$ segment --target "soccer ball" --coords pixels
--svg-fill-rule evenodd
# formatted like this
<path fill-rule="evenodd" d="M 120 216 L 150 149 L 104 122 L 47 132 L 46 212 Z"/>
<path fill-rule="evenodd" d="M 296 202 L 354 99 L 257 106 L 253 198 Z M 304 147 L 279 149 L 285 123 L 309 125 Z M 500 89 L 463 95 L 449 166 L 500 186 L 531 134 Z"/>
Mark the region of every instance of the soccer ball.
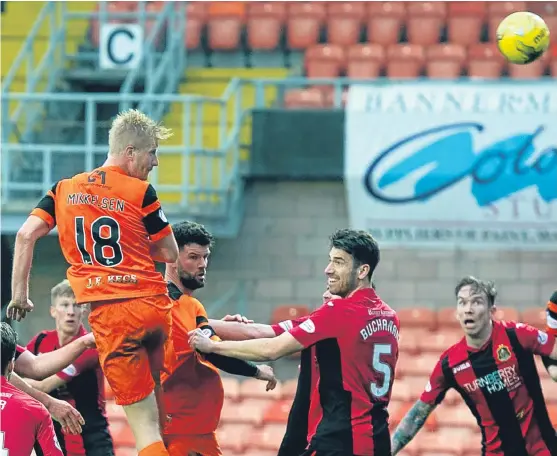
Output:
<path fill-rule="evenodd" d="M 537 15 L 529 12 L 515 12 L 506 17 L 499 25 L 496 32 L 497 43 L 500 51 L 507 60 L 512 63 L 521 65 L 530 63 L 539 58 L 549 47 L 550 37 L 549 29 L 543 19 Z"/>

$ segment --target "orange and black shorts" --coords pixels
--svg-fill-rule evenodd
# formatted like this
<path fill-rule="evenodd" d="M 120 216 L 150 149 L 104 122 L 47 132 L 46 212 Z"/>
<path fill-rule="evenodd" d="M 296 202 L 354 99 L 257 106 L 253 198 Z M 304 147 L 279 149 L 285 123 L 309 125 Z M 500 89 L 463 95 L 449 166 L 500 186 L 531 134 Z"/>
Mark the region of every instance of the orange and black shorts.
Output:
<path fill-rule="evenodd" d="M 145 399 L 153 390 L 163 368 L 165 353 L 174 350 L 170 339 L 171 323 L 171 301 L 167 295 L 152 296 L 98 303 L 92 303 L 92 309 L 89 318 L 90 325 L 95 337 L 101 367 L 115 396 L 116 403 L 120 405 L 129 405 Z"/>

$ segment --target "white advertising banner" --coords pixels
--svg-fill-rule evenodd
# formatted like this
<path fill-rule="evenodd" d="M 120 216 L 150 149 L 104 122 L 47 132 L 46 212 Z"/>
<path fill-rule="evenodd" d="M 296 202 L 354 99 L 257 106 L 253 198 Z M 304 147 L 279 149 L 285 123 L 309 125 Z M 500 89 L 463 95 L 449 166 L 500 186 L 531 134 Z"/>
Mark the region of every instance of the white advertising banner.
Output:
<path fill-rule="evenodd" d="M 370 231 L 383 246 L 418 247 L 458 247 L 545 250 L 557 250 L 557 85 L 555 81 L 528 83 L 409 83 L 350 87 L 345 118 L 345 181 L 351 227 Z"/>

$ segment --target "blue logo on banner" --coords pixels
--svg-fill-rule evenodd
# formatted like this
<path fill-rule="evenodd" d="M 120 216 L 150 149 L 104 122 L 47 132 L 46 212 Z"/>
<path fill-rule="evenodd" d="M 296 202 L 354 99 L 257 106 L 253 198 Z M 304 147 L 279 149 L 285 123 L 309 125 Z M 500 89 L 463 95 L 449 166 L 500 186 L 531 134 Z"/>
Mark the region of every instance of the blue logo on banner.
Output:
<path fill-rule="evenodd" d="M 473 152 L 473 132 L 484 132 L 486 127 L 482 124 L 469 122 L 444 125 L 426 130 L 402 139 L 379 154 L 368 167 L 364 177 L 364 184 L 368 192 L 376 198 L 389 203 L 406 203 L 426 200 L 458 183 L 468 177 L 472 179 L 471 192 L 479 206 L 486 206 L 528 187 L 536 186 L 541 199 L 547 202 L 557 199 L 557 145 L 546 148 L 532 161 L 536 152 L 533 142 L 544 130 L 543 125 L 530 134 L 519 134 L 508 137 L 489 146 L 478 153 Z M 389 186 L 405 179 L 409 175 L 427 166 L 431 166 L 430 170 L 416 181 L 413 194 L 399 197 L 390 196 L 384 192 Z M 401 161 L 389 167 L 377 181 L 376 170 L 386 158 L 390 157 L 401 149 L 411 147 L 413 142 L 422 142 L 432 136 L 433 142 L 419 149 Z M 433 140 L 440 134 L 445 134 L 441 139 Z"/>

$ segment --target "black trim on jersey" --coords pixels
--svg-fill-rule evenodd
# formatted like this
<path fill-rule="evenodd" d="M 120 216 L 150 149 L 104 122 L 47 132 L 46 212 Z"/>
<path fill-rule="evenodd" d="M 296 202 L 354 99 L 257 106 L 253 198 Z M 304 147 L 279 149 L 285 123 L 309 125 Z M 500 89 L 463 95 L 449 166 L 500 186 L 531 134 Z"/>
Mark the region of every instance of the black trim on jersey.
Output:
<path fill-rule="evenodd" d="M 301 350 L 300 369 L 296 392 L 288 418 L 286 430 L 278 452 L 278 456 L 289 456 L 302 454 L 307 446 L 309 408 L 310 408 L 312 377 L 312 347 Z"/>
<path fill-rule="evenodd" d="M 45 195 L 39 202 L 36 207 L 36 208 L 41 209 L 48 213 L 55 220 L 56 220 L 55 213 L 55 203 L 53 198 L 49 195 Z"/>
<path fill-rule="evenodd" d="M 147 215 L 143 219 L 143 223 L 145 227 L 148 234 L 151 235 L 157 234 L 169 225 L 169 222 L 162 219 L 161 214 L 162 209 L 159 208 Z"/>
<path fill-rule="evenodd" d="M 38 355 L 40 346 L 42 342 L 47 336 L 47 334 L 43 332 L 39 334 L 36 339 L 33 348 L 33 354 Z"/>
<path fill-rule="evenodd" d="M 467 393 L 458 384 L 449 363 L 449 357 L 447 354 L 441 361 L 441 366 L 444 377 L 448 386 L 454 388 L 461 396 L 471 412 L 476 419 L 477 423 L 480 428 L 482 438 L 481 439 L 482 451 L 481 455 L 486 456 L 486 435 L 485 428 L 482 423 L 480 415 L 475 404 Z M 439 404 L 444 398 L 446 394 L 446 390 L 439 398 L 439 400 L 435 403 Z"/>
<path fill-rule="evenodd" d="M 183 294 L 175 284 L 171 282 L 167 282 L 167 288 L 169 295 L 170 298 L 176 301 L 180 299 L 180 298 Z"/>
<path fill-rule="evenodd" d="M 526 351 L 519 341 L 515 328 L 507 328 L 506 331 L 512 347 L 517 359 L 518 367 L 524 381 L 525 386 L 533 403 L 533 412 L 544 442 L 552 454 L 557 454 L 557 437 L 549 417 L 533 355 L 531 352 Z"/>
<path fill-rule="evenodd" d="M 151 184 L 149 184 L 146 190 L 142 204 L 142 208 L 144 208 L 154 203 L 158 200 L 158 197 L 156 192 L 154 188 Z"/>
<path fill-rule="evenodd" d="M 391 455 L 391 445 L 390 432 L 388 428 L 388 420 L 389 416 L 387 410 L 383 404 L 376 403 L 372 406 L 371 413 L 371 418 L 373 433 L 374 456 Z"/>
<path fill-rule="evenodd" d="M 44 456 L 44 451 L 43 453 L 42 448 L 39 443 L 40 442 L 36 442 L 33 448 L 35 452 L 36 456 Z M 66 456 L 66 454 L 67 453 L 63 452 L 64 456 Z"/>
<path fill-rule="evenodd" d="M 255 377 L 258 372 L 258 367 L 254 363 L 213 353 L 205 354 L 205 359 L 219 369 L 231 374 L 249 377 Z"/>
<path fill-rule="evenodd" d="M 495 391 L 490 393 L 481 389 L 482 394 L 498 428 L 498 435 L 501 441 L 501 450 L 506 454 L 516 456 L 528 456 L 525 440 L 518 420 L 516 416 L 515 408 L 507 388 L 503 387 L 500 391 Z M 473 371 L 478 379 L 494 373 L 498 371 L 498 367 L 495 359 L 493 355 L 493 342 L 490 342 L 488 346 L 485 350 L 478 352 L 470 353 L 469 358 Z"/>
<path fill-rule="evenodd" d="M 208 323 L 208 319 L 206 317 L 202 316 L 197 316 L 196 319 L 196 326 L 198 326 L 198 327 L 204 323 Z M 211 327 L 209 325 L 208 327 L 212 330 L 213 334 L 215 334 L 215 333 Z"/>
<path fill-rule="evenodd" d="M 343 387 L 341 352 L 336 337 L 319 341 L 315 345 L 316 355 L 320 373 L 319 388 L 320 403 L 323 412 L 321 420 L 317 426 L 316 432 L 310 443 L 310 447 L 315 450 L 328 451 L 342 451 L 347 454 L 353 454 L 353 440 L 351 420 L 351 414 L 352 394 Z M 374 429 L 373 441 L 383 436 L 377 435 Z M 390 438 L 387 427 L 384 427 L 387 431 L 387 437 Z"/>
<path fill-rule="evenodd" d="M 67 450 L 65 444 L 65 434 L 63 433 L 61 424 L 56 421 L 53 419 L 52 421 L 56 437 L 57 437 L 63 456 L 67 456 Z M 38 452 L 36 456 L 39 456 Z"/>

